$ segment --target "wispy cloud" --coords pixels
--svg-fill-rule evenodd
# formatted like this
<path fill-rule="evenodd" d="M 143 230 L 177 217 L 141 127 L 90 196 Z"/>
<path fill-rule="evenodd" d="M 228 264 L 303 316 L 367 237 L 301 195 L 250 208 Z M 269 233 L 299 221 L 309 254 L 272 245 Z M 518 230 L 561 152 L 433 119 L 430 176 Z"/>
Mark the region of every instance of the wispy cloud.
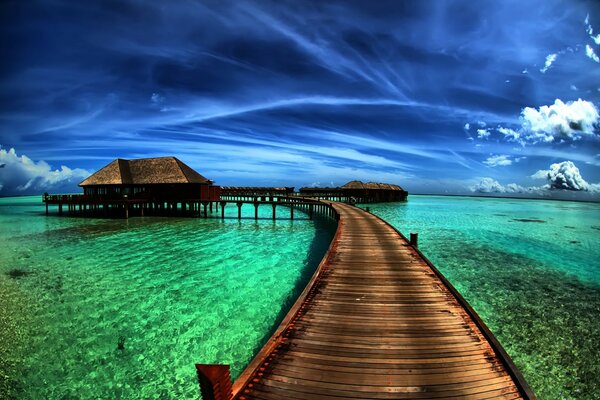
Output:
<path fill-rule="evenodd" d="M 491 167 L 503 166 L 507 166 L 512 165 L 513 161 L 509 155 L 492 155 L 486 159 L 483 163 Z"/>
<path fill-rule="evenodd" d="M 600 58 L 596 54 L 594 50 L 590 45 L 586 45 L 585 52 L 587 57 L 591 59 L 597 63 L 600 63 Z"/>
<path fill-rule="evenodd" d="M 553 53 L 546 56 L 544 67 L 540 69 L 540 72 L 545 73 L 552 65 L 556 60 L 557 58 L 557 54 L 555 53 Z"/>
<path fill-rule="evenodd" d="M 7 56 L 0 82 L 0 143 L 38 159 L 93 171 L 114 158 L 174 154 L 183 158 L 214 179 L 240 185 L 292 180 L 294 184 L 343 180 L 353 173 L 369 180 L 381 176 L 418 182 L 444 182 L 473 178 L 491 155 L 507 155 L 512 167 L 502 169 L 508 179 L 524 176 L 524 165 L 515 161 L 523 155 L 539 170 L 564 154 L 576 162 L 596 167 L 600 141 L 587 129 L 596 126 L 591 114 L 577 117 L 586 108 L 573 99 L 574 92 L 595 107 L 600 103 L 595 64 L 586 55 L 586 44 L 598 55 L 594 16 L 598 13 L 588 3 L 553 0 L 532 0 L 535 16 L 518 12 L 517 0 L 507 6 L 492 2 L 356 2 L 338 1 L 297 3 L 291 2 L 175 2 L 169 6 L 125 0 L 117 7 L 99 2 L 72 6 L 67 2 L 10 2 L 1 33 L 14 39 L 6 47 Z M 600 180 L 600 172 L 591 171 L 590 181 Z M 591 13 L 583 30 L 582 16 Z"/>

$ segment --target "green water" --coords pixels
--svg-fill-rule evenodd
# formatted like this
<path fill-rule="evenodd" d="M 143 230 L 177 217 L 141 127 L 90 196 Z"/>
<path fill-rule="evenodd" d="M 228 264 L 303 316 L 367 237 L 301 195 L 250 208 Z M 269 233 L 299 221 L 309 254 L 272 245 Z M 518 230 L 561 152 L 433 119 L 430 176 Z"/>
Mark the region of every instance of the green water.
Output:
<path fill-rule="evenodd" d="M 244 210 L 245 220 L 238 222 L 236 206 L 226 208 L 228 219 L 133 218 L 128 221 L 46 217 L 38 197 L 0 199 L 0 398 L 27 399 L 198 399 L 194 362 L 231 364 L 233 377 L 239 374 L 268 337 L 312 273 L 329 244 L 334 226 L 323 222 L 303 220 L 270 220 L 270 206 L 260 210 L 264 219 L 254 222 L 252 206 Z M 411 196 L 407 202 L 368 206 L 406 234 L 419 231 L 420 248 L 458 288 L 493 331 L 541 399 L 600 399 L 600 205 L 587 203 L 456 197 Z"/>
<path fill-rule="evenodd" d="M 271 207 L 259 208 L 261 220 L 254 222 L 254 207 L 243 207 L 245 220 L 237 221 L 237 207 L 230 205 L 226 210 L 227 219 L 173 218 L 133 218 L 129 220 L 105 220 L 44 216 L 40 197 L 0 198 L 0 398 L 37 399 L 199 399 L 194 366 L 195 362 L 231 364 L 233 377 L 237 376 L 262 346 L 304 286 L 329 245 L 335 226 L 330 223 L 304 219 L 271 221 Z M 281 218 L 290 213 L 278 208 Z"/>
<path fill-rule="evenodd" d="M 373 213 L 388 221 L 407 236 L 411 232 L 419 232 L 419 247 L 467 299 L 500 341 L 540 399 L 600 399 L 600 204 L 550 201 L 428 196 L 410 196 L 408 202 L 367 205 Z"/>

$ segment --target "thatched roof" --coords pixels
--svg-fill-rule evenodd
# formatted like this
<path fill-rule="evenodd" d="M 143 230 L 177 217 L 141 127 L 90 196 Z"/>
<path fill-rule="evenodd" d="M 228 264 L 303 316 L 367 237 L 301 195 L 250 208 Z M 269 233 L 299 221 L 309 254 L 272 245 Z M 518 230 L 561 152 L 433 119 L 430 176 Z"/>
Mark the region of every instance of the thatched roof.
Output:
<path fill-rule="evenodd" d="M 372 182 L 364 183 L 361 181 L 355 180 L 347 183 L 340 188 L 347 189 L 369 189 L 392 190 L 404 190 L 400 186 L 386 183 L 378 183 Z"/>
<path fill-rule="evenodd" d="M 120 159 L 116 159 L 80 183 L 79 186 L 112 185 L 130 185 L 192 183 L 209 184 L 213 182 L 198 173 L 175 157 L 161 157 L 157 158 L 150 158 L 130 160 Z"/>

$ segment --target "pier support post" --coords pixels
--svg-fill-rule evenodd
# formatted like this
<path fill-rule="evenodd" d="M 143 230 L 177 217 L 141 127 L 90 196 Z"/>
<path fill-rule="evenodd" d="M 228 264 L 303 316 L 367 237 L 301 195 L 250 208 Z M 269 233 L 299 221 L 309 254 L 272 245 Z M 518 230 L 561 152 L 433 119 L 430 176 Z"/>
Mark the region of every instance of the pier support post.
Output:
<path fill-rule="evenodd" d="M 60 203 L 59 206 L 59 215 L 62 215 L 63 210 L 62 203 Z"/>
<path fill-rule="evenodd" d="M 232 384 L 230 376 L 230 370 L 229 365 L 220 365 L 196 364 L 198 379 L 200 386 L 201 395 L 203 400 L 231 400 L 233 397 L 232 388 Z"/>
<path fill-rule="evenodd" d="M 258 209 L 259 203 L 257 202 L 254 203 L 255 211 L 255 220 L 259 219 L 258 218 Z"/>
<path fill-rule="evenodd" d="M 310 204 L 309 207 L 309 219 L 312 220 L 313 218 L 313 204 Z"/>
<path fill-rule="evenodd" d="M 410 235 L 410 243 L 414 248 L 418 247 L 418 233 L 415 233 L 411 232 Z"/>
<path fill-rule="evenodd" d="M 221 218 L 224 219 L 224 210 L 226 203 L 225 201 L 221 201 L 220 203 L 221 209 Z"/>
<path fill-rule="evenodd" d="M 293 206 L 294 205 L 290 206 L 290 216 L 291 220 L 294 220 L 294 210 Z"/>
<path fill-rule="evenodd" d="M 124 205 L 125 213 L 125 219 L 128 219 L 129 215 L 129 205 L 127 204 Z"/>
<path fill-rule="evenodd" d="M 203 202 L 203 210 L 204 218 L 207 218 L 207 208 L 208 204 L 207 202 Z"/>
<path fill-rule="evenodd" d="M 241 218 L 241 208 L 243 203 L 241 202 L 237 202 L 238 212 L 238 220 L 242 219 Z"/>
<path fill-rule="evenodd" d="M 48 204 L 46 201 L 45 205 L 46 215 L 50 214 L 49 213 Z"/>
<path fill-rule="evenodd" d="M 272 219 L 275 220 L 276 220 L 276 205 L 274 202 L 272 205 Z"/>

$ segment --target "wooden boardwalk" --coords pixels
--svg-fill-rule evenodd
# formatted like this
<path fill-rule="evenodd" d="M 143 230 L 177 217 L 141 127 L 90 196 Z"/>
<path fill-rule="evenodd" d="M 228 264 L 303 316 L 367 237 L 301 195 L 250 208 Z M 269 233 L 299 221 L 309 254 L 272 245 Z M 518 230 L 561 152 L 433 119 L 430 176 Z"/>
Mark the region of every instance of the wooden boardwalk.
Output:
<path fill-rule="evenodd" d="M 270 340 L 233 385 L 233 394 L 236 399 L 480 399 L 530 399 L 535 397 L 508 357 L 476 314 L 436 269 L 395 230 L 382 220 L 358 208 L 340 203 L 332 203 L 339 216 L 338 230 L 328 253 L 307 287 Z"/>

